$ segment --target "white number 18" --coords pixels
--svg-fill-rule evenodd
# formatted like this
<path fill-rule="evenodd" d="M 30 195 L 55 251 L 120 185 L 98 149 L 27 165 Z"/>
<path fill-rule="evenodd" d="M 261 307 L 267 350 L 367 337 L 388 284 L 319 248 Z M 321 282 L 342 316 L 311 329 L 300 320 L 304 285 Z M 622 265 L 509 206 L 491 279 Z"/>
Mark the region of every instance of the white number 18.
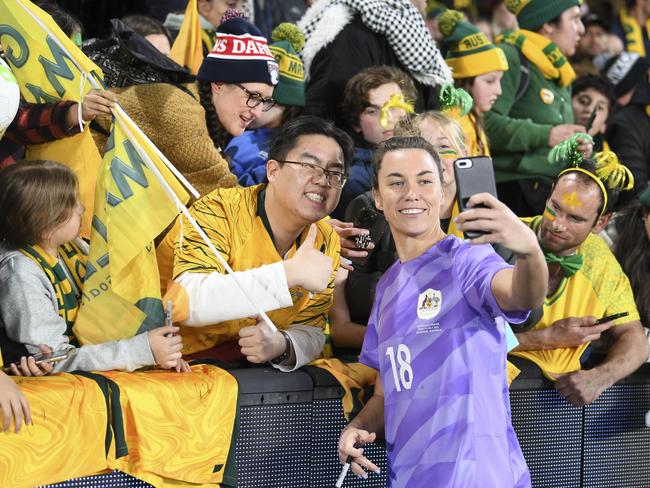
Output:
<path fill-rule="evenodd" d="M 409 348 L 404 344 L 399 344 L 397 348 L 397 354 L 395 355 L 393 346 L 387 347 L 386 354 L 390 360 L 392 372 L 397 392 L 402 391 L 402 388 L 410 390 L 413 379 L 413 372 L 410 364 L 411 360 L 411 354 Z"/>

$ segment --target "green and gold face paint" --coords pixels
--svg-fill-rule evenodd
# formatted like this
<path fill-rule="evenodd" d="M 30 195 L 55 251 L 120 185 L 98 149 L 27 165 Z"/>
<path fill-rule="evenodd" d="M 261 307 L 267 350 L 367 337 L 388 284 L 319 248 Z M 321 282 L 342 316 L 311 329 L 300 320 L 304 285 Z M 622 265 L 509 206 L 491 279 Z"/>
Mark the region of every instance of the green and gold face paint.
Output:
<path fill-rule="evenodd" d="M 562 196 L 562 201 L 564 205 L 567 205 L 572 208 L 581 207 L 583 206 L 583 202 L 579 197 L 576 191 L 568 193 L 564 193 Z"/>
<path fill-rule="evenodd" d="M 555 211 L 547 206 L 546 206 L 543 214 L 543 218 L 547 220 L 548 222 L 552 222 L 556 220 L 556 215 Z"/>
<path fill-rule="evenodd" d="M 79 48 L 81 48 L 82 44 L 82 37 L 81 32 L 77 31 L 73 32 L 70 38 L 75 45 Z"/>

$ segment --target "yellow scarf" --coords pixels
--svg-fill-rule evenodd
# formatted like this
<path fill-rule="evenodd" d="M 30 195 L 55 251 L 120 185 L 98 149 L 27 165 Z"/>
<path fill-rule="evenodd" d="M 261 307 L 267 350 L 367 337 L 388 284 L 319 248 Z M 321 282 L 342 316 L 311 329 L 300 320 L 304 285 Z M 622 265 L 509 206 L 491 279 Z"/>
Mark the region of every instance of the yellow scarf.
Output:
<path fill-rule="evenodd" d="M 497 38 L 496 42 L 509 44 L 518 48 L 523 54 L 535 67 L 541 71 L 545 78 L 556 81 L 562 87 L 570 86 L 576 76 L 572 66 L 556 45 L 547 38 L 534 32 L 522 29 L 515 31 L 507 31 Z"/>
<path fill-rule="evenodd" d="M 646 56 L 644 40 L 643 34 L 638 22 L 633 16 L 630 16 L 626 9 L 622 9 L 619 16 L 621 24 L 625 33 L 625 41 L 626 51 L 630 52 L 637 53 L 642 57 Z M 648 19 L 645 24 L 646 32 L 650 33 L 650 19 Z"/>

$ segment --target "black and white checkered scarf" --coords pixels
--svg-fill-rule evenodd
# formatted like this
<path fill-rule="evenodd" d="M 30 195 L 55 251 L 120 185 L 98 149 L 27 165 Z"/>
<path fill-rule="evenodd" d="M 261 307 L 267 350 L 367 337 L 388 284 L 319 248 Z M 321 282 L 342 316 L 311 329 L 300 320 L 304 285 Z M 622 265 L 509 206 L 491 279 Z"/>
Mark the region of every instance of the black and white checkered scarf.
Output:
<path fill-rule="evenodd" d="M 422 17 L 410 0 L 317 0 L 298 23 L 305 34 L 306 44 L 301 54 L 305 64 L 305 72 L 308 77 L 311 63 L 316 53 L 334 39 L 345 26 L 351 21 L 355 14 L 359 14 L 364 24 L 374 32 L 385 35 L 400 62 L 408 69 L 413 77 L 422 83 L 433 86 L 453 82 L 451 72 L 425 25 Z"/>

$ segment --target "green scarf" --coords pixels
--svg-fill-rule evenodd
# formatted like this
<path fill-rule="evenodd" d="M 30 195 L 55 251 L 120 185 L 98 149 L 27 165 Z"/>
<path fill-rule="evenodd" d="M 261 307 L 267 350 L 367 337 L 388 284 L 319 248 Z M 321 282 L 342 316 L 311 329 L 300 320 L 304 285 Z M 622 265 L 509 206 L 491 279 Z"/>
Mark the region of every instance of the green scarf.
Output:
<path fill-rule="evenodd" d="M 65 320 L 66 324 L 66 334 L 69 338 L 71 343 L 76 343 L 72 329 L 78 310 L 78 300 L 70 282 L 59 259 L 50 255 L 38 245 L 26 246 L 19 249 L 22 253 L 34 261 L 44 272 L 55 290 L 59 316 Z"/>
<path fill-rule="evenodd" d="M 508 44 L 514 46 L 521 51 L 524 56 L 538 69 L 539 69 L 546 79 L 554 80 L 562 87 L 570 86 L 576 77 L 575 72 L 567 59 L 556 45 L 547 38 L 534 32 L 522 29 L 515 31 L 505 31 L 502 35 L 497 38 L 496 42 Z"/>

